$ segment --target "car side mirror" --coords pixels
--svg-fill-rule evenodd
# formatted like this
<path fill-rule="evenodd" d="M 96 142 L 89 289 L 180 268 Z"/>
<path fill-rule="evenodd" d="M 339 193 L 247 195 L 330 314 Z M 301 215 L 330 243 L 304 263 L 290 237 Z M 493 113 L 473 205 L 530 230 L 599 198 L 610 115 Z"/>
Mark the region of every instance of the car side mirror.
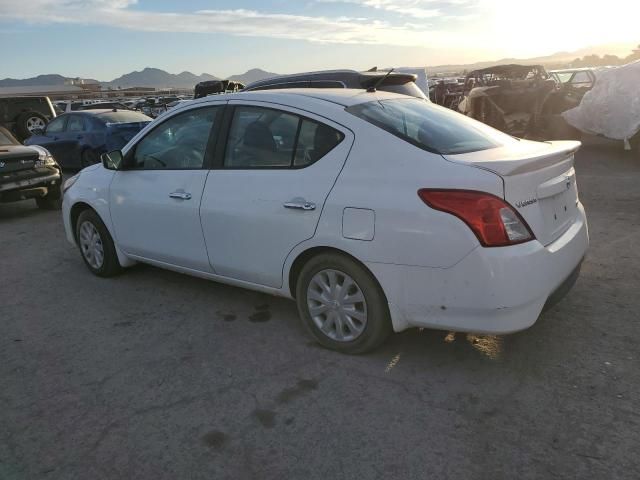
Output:
<path fill-rule="evenodd" d="M 101 160 L 104 168 L 111 170 L 122 170 L 123 168 L 124 158 L 120 150 L 115 150 L 101 155 Z"/>

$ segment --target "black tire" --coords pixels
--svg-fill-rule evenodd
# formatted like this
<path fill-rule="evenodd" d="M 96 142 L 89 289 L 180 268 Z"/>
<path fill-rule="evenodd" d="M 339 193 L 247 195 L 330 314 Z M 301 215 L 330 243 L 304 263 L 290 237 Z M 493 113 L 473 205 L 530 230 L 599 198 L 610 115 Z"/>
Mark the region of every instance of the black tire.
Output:
<path fill-rule="evenodd" d="M 81 169 L 95 164 L 99 162 L 100 158 L 98 154 L 93 150 L 89 149 L 82 150 L 81 159 Z"/>
<path fill-rule="evenodd" d="M 313 337 L 324 347 L 344 353 L 351 354 L 365 353 L 375 349 L 383 343 L 392 332 L 392 326 L 386 298 L 382 289 L 371 273 L 363 266 L 347 256 L 336 253 L 323 253 L 312 258 L 303 266 L 296 283 L 296 300 L 300 317 L 303 323 Z M 325 334 L 311 317 L 308 304 L 307 293 L 310 284 L 315 275 L 325 270 L 333 270 L 348 275 L 357 285 L 364 297 L 366 304 L 366 323 L 362 332 L 351 341 L 338 341 Z"/>
<path fill-rule="evenodd" d="M 118 274 L 123 269 L 119 263 L 112 237 L 97 213 L 94 210 L 86 209 L 79 216 L 75 228 L 77 244 L 84 262 L 91 272 L 96 275 L 102 277 L 110 277 Z M 84 252 L 81 240 L 81 229 L 85 223 L 89 223 L 97 232 L 102 246 L 103 254 L 103 259 L 100 265 L 92 264 L 88 259 L 89 255 Z"/>
<path fill-rule="evenodd" d="M 23 140 L 30 137 L 32 134 L 30 127 L 37 118 L 45 127 L 48 122 L 45 116 L 38 112 L 34 111 L 22 112 L 17 118 L 16 125 L 16 132 L 21 139 Z"/>
<path fill-rule="evenodd" d="M 62 197 L 61 188 L 59 184 L 49 190 L 46 196 L 35 198 L 38 208 L 46 210 L 60 210 L 62 206 Z"/>

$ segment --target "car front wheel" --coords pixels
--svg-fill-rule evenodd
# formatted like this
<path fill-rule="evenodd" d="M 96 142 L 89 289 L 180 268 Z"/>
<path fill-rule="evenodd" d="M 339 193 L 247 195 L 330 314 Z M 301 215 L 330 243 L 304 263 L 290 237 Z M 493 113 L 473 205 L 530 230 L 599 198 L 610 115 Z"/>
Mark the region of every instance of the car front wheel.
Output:
<path fill-rule="evenodd" d="M 350 354 L 364 353 L 374 349 L 383 343 L 392 331 L 390 317 L 385 296 L 377 281 L 367 269 L 347 256 L 335 253 L 325 253 L 314 257 L 302 268 L 296 286 L 296 300 L 301 320 L 319 343 L 328 348 Z"/>
<path fill-rule="evenodd" d="M 113 276 L 120 272 L 121 268 L 117 256 L 113 240 L 106 227 L 95 211 L 91 210 L 84 210 L 79 217 L 76 226 L 76 235 L 77 243 L 84 261 L 91 272 L 100 277 L 108 277 Z"/>

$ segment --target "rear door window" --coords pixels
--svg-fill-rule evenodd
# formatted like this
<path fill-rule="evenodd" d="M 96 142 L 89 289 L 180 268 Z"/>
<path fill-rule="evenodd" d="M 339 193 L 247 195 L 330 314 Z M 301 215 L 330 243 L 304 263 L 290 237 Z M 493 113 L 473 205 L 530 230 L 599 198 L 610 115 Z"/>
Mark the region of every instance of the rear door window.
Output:
<path fill-rule="evenodd" d="M 309 165 L 317 161 L 338 145 L 344 137 L 342 133 L 324 124 L 310 120 L 304 118 L 301 125 L 294 160 L 294 166 L 301 167 Z"/>
<path fill-rule="evenodd" d="M 85 130 L 85 124 L 84 120 L 81 116 L 77 115 L 73 115 L 69 117 L 67 124 L 66 132 L 81 132 Z"/>
<path fill-rule="evenodd" d="M 329 126 L 289 112 L 268 108 L 248 106 L 239 106 L 235 108 L 227 142 L 224 160 L 224 167 L 229 169 L 300 168 L 310 165 L 320 159 L 336 146 L 345 137 L 342 133 Z"/>
<path fill-rule="evenodd" d="M 518 141 L 514 138 L 490 127 L 463 115 L 433 104 L 425 100 L 407 98 L 405 99 L 384 100 L 354 105 L 345 109 L 350 113 L 426 151 L 442 154 L 459 154 L 495 148 Z"/>

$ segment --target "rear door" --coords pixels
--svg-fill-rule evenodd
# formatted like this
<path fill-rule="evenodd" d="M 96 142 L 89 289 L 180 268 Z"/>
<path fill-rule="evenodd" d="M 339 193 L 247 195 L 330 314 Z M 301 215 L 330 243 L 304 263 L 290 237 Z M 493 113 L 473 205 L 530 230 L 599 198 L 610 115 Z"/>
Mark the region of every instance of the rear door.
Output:
<path fill-rule="evenodd" d="M 217 274 L 235 279 L 278 288 L 282 285 L 282 271 L 286 257 L 297 244 L 313 236 L 325 201 L 343 166 L 353 142 L 353 134 L 344 127 L 295 109 L 276 105 L 266 108 L 264 103 L 243 101 L 229 101 L 226 147 L 217 153 L 217 164 L 208 177 L 200 209 L 202 224 L 211 263 Z"/>

